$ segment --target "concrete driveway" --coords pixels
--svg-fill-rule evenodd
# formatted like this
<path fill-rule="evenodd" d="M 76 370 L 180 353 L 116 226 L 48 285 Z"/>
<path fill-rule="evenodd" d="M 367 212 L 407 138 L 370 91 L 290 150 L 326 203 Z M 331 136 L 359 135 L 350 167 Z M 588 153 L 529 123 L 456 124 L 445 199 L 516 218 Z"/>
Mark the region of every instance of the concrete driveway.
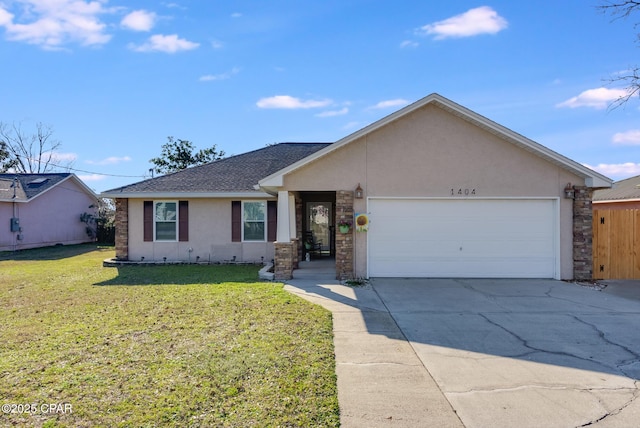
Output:
<path fill-rule="evenodd" d="M 550 280 L 422 279 L 374 279 L 368 287 L 354 288 L 308 280 L 291 281 L 286 288 L 333 311 L 341 423 L 345 426 L 581 427 L 628 427 L 640 425 L 640 301 L 585 288 L 574 284 Z"/>

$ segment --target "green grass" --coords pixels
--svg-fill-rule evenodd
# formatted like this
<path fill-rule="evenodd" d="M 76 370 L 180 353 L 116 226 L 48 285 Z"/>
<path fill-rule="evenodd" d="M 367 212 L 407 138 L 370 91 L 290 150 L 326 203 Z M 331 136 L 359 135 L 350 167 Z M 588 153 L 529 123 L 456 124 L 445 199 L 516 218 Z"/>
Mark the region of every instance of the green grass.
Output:
<path fill-rule="evenodd" d="M 2 333 L 0 351 L 0 403 L 71 404 L 72 412 L 56 414 L 0 414 L 0 426 L 121 426 L 125 427 L 166 426 L 339 426 L 331 314 L 282 290 L 282 284 L 257 282 L 257 266 L 169 266 L 102 268 L 101 260 L 114 256 L 111 249 L 85 245 L 24 251 L 15 255 L 0 253 L 0 316 Z"/>

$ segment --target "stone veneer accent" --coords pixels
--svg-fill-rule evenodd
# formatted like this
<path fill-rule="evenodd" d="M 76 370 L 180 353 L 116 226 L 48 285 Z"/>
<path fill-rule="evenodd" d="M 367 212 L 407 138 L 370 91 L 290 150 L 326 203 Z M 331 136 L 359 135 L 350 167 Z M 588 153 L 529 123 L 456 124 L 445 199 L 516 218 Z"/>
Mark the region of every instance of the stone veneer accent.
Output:
<path fill-rule="evenodd" d="M 591 280 L 593 277 L 593 250 L 592 246 L 593 228 L 593 218 L 592 203 L 593 189 L 582 186 L 574 186 L 573 217 L 573 256 L 574 280 Z"/>
<path fill-rule="evenodd" d="M 354 275 L 353 263 L 354 257 L 354 230 L 353 226 L 347 234 L 340 233 L 336 224 L 336 236 L 335 242 L 336 250 L 336 278 L 339 280 L 353 279 Z M 354 210 L 353 206 L 354 200 L 354 191 L 336 191 L 336 223 L 343 219 L 353 222 L 354 218 Z"/>
<path fill-rule="evenodd" d="M 128 260 L 128 199 L 120 198 L 115 198 L 115 205 L 116 209 L 115 218 L 115 227 L 116 231 L 115 238 L 115 243 L 116 259 L 121 260 Z"/>
<path fill-rule="evenodd" d="M 294 256 L 293 252 L 298 250 L 295 247 L 294 242 L 274 242 L 275 252 L 274 280 L 290 280 L 292 276 L 294 264 Z"/>

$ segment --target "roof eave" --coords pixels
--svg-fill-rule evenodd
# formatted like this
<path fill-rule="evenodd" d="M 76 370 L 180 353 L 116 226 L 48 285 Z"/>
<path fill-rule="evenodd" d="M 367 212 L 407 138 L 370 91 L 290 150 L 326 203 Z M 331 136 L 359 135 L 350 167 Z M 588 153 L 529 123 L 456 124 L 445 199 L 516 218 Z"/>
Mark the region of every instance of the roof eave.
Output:
<path fill-rule="evenodd" d="M 621 198 L 620 199 L 600 200 L 595 200 L 591 202 L 594 204 L 615 203 L 631 203 L 640 202 L 640 198 L 631 198 L 627 199 Z"/>
<path fill-rule="evenodd" d="M 0 198 L 0 202 L 6 202 L 25 203 L 29 201 L 30 200 L 25 199 L 11 198 Z"/>
<path fill-rule="evenodd" d="M 95 192 L 91 189 L 80 179 L 73 173 L 69 175 L 53 185 L 47 188 L 33 196 L 29 198 L 21 200 L 10 200 L 7 202 L 22 202 L 26 203 L 36 199 L 42 195 L 53 190 L 61 185 L 67 181 L 72 180 L 79 186 L 92 198 L 97 201 L 99 197 Z M 8 200 L 4 200 L 5 202 Z"/>
<path fill-rule="evenodd" d="M 264 192 L 247 191 L 245 192 L 104 192 L 99 195 L 102 197 L 116 199 L 140 199 L 144 198 L 155 199 L 208 199 L 248 198 L 254 199 L 267 198 L 272 198 L 271 194 Z"/>

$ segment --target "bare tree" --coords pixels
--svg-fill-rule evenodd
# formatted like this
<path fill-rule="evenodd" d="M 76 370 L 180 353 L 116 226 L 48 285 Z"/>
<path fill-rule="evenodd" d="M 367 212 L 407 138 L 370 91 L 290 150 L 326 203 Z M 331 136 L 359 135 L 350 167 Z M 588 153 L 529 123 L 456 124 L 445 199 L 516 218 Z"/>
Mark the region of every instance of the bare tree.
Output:
<path fill-rule="evenodd" d="M 627 94 L 621 96 L 611 104 L 614 108 L 624 104 L 636 95 L 640 96 L 640 66 L 634 65 L 627 70 L 608 79 L 612 83 L 624 83 Z M 628 18 L 635 12 L 640 11 L 640 0 L 608 0 L 603 2 L 597 8 L 604 13 L 613 16 L 613 20 L 624 19 Z M 640 42 L 640 34 L 637 34 L 638 40 Z M 634 24 L 637 28 L 638 23 Z"/>
<path fill-rule="evenodd" d="M 9 154 L 0 166 L 0 169 L 11 170 L 20 173 L 44 173 L 53 171 L 57 169 L 67 169 L 72 166 L 72 162 L 65 162 L 65 165 L 54 164 L 56 152 L 59 150 L 62 144 L 53 138 L 53 127 L 40 122 L 36 123 L 35 132 L 28 132 L 23 129 L 22 123 L 13 123 L 10 125 L 0 121 L 0 147 L 4 147 Z"/>

